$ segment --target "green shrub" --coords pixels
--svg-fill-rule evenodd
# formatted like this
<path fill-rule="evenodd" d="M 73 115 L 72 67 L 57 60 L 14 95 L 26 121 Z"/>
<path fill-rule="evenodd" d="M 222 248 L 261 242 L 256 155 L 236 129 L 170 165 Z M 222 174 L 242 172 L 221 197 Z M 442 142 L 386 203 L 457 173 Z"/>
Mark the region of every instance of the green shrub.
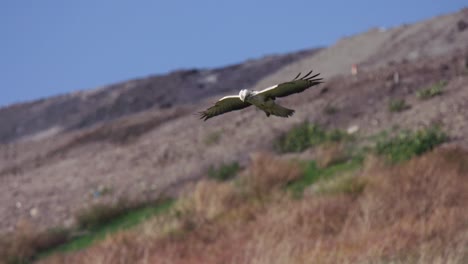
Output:
<path fill-rule="evenodd" d="M 114 218 L 119 216 L 127 212 L 126 205 L 121 206 L 117 205 L 97 204 L 83 210 L 79 212 L 76 216 L 77 224 L 80 229 L 91 229 L 100 226 Z"/>
<path fill-rule="evenodd" d="M 162 203 L 160 199 L 157 199 L 153 201 L 133 201 L 121 200 L 114 204 L 106 204 L 102 203 L 93 205 L 83 210 L 79 211 L 76 215 L 77 227 L 81 230 L 93 230 L 99 228 L 108 224 L 113 221 L 117 218 L 130 214 L 134 211 L 146 208 L 157 207 Z"/>
<path fill-rule="evenodd" d="M 87 222 L 88 230 L 79 229 L 75 230 L 75 234 L 70 237 L 68 241 L 58 246 L 43 250 L 39 253 L 38 258 L 41 259 L 55 253 L 62 252 L 78 251 L 89 246 L 94 242 L 105 238 L 108 234 L 133 227 L 145 220 L 161 213 L 168 212 L 174 203 L 174 200 L 170 199 L 158 199 L 154 200 L 141 202 L 126 202 L 126 206 L 119 208 L 116 206 L 111 206 L 114 211 L 107 209 L 105 209 L 105 213 L 100 216 L 97 209 L 107 207 L 104 205 L 89 208 L 81 212 L 81 215 L 85 215 L 85 211 L 90 217 Z M 88 221 L 91 219 L 95 219 L 92 221 Z M 116 217 L 109 217 L 112 215 Z"/>
<path fill-rule="evenodd" d="M 333 115 L 337 113 L 338 111 L 339 110 L 335 107 L 331 105 L 326 105 L 323 111 L 325 114 L 329 115 Z"/>
<path fill-rule="evenodd" d="M 407 105 L 404 99 L 394 99 L 389 102 L 389 106 L 388 107 L 390 112 L 399 112 L 403 111 L 407 109 L 409 109 L 409 105 Z"/>
<path fill-rule="evenodd" d="M 344 174 L 328 180 L 318 183 L 317 188 L 317 193 L 330 195 L 343 194 L 354 195 L 358 195 L 362 193 L 367 185 L 367 181 L 363 178 L 355 175 L 349 174 Z"/>
<path fill-rule="evenodd" d="M 308 148 L 327 142 L 339 142 L 349 138 L 349 135 L 345 132 L 341 130 L 337 129 L 331 131 L 327 131 L 317 125 L 307 122 L 305 122 L 293 128 L 290 131 L 280 136 L 275 143 L 274 147 L 277 151 L 281 153 L 292 152 L 301 152 Z"/>
<path fill-rule="evenodd" d="M 325 138 L 325 142 L 342 142 L 342 141 L 350 139 L 350 136 L 346 132 L 339 129 L 334 129 L 326 133 Z"/>
<path fill-rule="evenodd" d="M 234 162 L 227 164 L 223 164 L 216 168 L 212 166 L 208 169 L 208 177 L 215 180 L 221 181 L 225 181 L 233 178 L 237 174 L 240 169 L 240 165 L 236 162 Z"/>
<path fill-rule="evenodd" d="M 318 182 L 322 180 L 329 180 L 335 176 L 341 174 L 345 172 L 351 172 L 361 167 L 364 159 L 357 157 L 347 161 L 343 161 L 343 162 L 332 165 L 326 168 L 319 168 L 316 162 L 312 161 L 304 165 L 304 173 L 302 177 L 292 182 L 288 186 L 288 188 L 292 193 L 294 197 L 301 197 L 305 189 L 309 186 Z"/>
<path fill-rule="evenodd" d="M 376 153 L 388 157 L 390 161 L 395 162 L 403 161 L 431 150 L 438 145 L 448 140 L 446 134 L 436 127 L 432 127 L 413 132 L 409 131 L 401 131 L 398 135 L 391 137 L 385 135 L 378 139 L 375 148 Z"/>
<path fill-rule="evenodd" d="M 443 93 L 443 89 L 447 83 L 446 81 L 440 81 L 424 89 L 417 91 L 416 96 L 417 94 L 417 97 L 423 100 L 425 100 L 431 98 L 435 96 L 440 95 Z"/>

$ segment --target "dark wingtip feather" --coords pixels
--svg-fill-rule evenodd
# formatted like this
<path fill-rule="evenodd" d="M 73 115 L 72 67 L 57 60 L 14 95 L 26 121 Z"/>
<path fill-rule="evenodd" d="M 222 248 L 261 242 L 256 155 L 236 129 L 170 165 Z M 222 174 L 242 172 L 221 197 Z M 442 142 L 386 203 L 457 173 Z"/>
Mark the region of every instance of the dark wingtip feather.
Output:
<path fill-rule="evenodd" d="M 285 117 L 286 118 L 288 118 L 294 115 L 295 111 L 296 110 L 290 109 L 291 111 L 288 113 L 287 114 Z"/>
<path fill-rule="evenodd" d="M 201 120 L 206 121 L 209 117 L 207 113 L 205 112 L 198 112 L 199 116 Z"/>
<path fill-rule="evenodd" d="M 308 77 L 313 71 L 312 69 L 311 71 L 307 73 L 307 74 L 300 78 L 303 80 L 307 78 L 305 77 Z"/>
<path fill-rule="evenodd" d="M 311 80 L 315 78 L 321 74 L 319 73 L 316 74 L 307 78 L 304 79 L 306 80 Z M 318 80 L 322 80 L 324 78 L 318 78 L 320 79 L 316 79 Z"/>
<path fill-rule="evenodd" d="M 312 80 L 306 80 L 308 81 L 310 85 L 316 85 L 324 83 L 324 82 L 320 80 L 316 80 L 314 79 Z"/>
<path fill-rule="evenodd" d="M 299 72 L 297 76 L 295 78 L 294 77 L 292 81 L 296 80 L 301 74 L 301 72 Z"/>

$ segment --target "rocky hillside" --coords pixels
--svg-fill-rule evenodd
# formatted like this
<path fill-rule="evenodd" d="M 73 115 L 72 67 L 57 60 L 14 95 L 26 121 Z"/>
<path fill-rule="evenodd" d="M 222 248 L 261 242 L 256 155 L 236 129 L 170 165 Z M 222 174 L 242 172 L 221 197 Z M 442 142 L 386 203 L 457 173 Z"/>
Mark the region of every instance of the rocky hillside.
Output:
<path fill-rule="evenodd" d="M 396 127 L 412 129 L 437 123 L 447 130 L 452 144 L 468 145 L 468 67 L 468 29 L 464 26 L 468 21 L 468 8 L 457 13 L 435 18 L 431 20 L 386 30 L 373 30 L 341 40 L 334 45 L 325 49 L 263 59 L 221 69 L 207 70 L 177 71 L 168 75 L 133 81 L 90 92 L 83 92 L 5 108 L 0 113 L 2 124 L 0 135 L 4 143 L 22 137 L 21 141 L 0 145 L 0 231 L 13 230 L 20 219 L 27 220 L 39 227 L 69 225 L 73 223 L 73 213 L 88 203 L 115 201 L 122 197 L 153 197 L 163 192 L 171 194 L 183 183 L 199 179 L 209 166 L 231 161 L 248 162 L 249 153 L 260 150 L 270 150 L 274 138 L 298 123 L 308 120 L 331 128 L 352 129 L 364 137 Z M 268 117 L 252 108 L 228 114 L 202 122 L 193 114 L 213 103 L 221 94 L 247 87 L 258 89 L 289 79 L 310 69 L 320 72 L 326 79 L 326 83 L 317 89 L 283 99 L 281 104 L 295 109 L 297 114 L 288 119 Z M 389 105 L 396 99 L 403 100 L 410 106 L 399 112 L 389 111 Z M 441 92 L 427 100 L 422 100 L 418 94 L 433 87 Z M 352 77 L 349 72 L 352 64 L 358 64 L 358 74 Z M 106 195 L 93 195 L 100 190 L 108 190 Z"/>
<path fill-rule="evenodd" d="M 150 76 L 91 90 L 83 91 L 44 99 L 32 102 L 14 105 L 0 109 L 0 143 L 7 143 L 19 139 L 39 139 L 60 133 L 89 127 L 93 125 L 150 109 L 165 109 L 183 104 L 194 103 L 206 97 L 250 87 L 261 79 L 288 64 L 315 53 L 320 49 L 312 49 L 283 55 L 274 55 L 247 61 L 243 63 L 216 69 L 201 69 L 179 70 L 163 75 Z"/>

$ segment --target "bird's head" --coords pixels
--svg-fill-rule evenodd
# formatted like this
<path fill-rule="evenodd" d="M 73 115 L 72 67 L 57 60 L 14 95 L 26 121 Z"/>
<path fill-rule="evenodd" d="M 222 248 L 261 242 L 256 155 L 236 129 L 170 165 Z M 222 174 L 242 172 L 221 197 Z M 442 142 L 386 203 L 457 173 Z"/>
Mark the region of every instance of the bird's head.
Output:
<path fill-rule="evenodd" d="M 250 91 L 246 89 L 244 89 L 240 91 L 239 94 L 240 99 L 244 102 L 246 98 L 250 95 Z"/>

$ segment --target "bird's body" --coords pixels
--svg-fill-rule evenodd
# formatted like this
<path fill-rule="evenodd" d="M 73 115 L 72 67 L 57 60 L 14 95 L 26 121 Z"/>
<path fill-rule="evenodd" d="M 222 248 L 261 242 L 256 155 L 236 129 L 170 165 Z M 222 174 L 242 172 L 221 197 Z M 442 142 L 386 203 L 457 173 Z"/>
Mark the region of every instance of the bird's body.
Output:
<path fill-rule="evenodd" d="M 252 105 L 265 112 L 268 117 L 271 115 L 282 117 L 288 117 L 293 115 L 294 110 L 283 107 L 275 102 L 276 97 L 282 97 L 301 92 L 311 87 L 322 83 L 321 78 L 316 78 L 319 74 L 309 77 L 308 76 L 313 72 L 311 71 L 300 79 L 296 79 L 301 75 L 299 73 L 292 81 L 283 83 L 269 87 L 260 91 L 253 91 L 245 89 L 241 90 L 238 95 L 226 96 L 220 99 L 215 105 L 200 113 L 202 119 L 206 120 L 212 117 L 228 112 L 245 108 Z"/>
<path fill-rule="evenodd" d="M 276 103 L 274 99 L 269 98 L 263 94 L 256 91 L 249 91 L 251 95 L 245 98 L 245 102 L 247 102 L 251 104 L 264 111 L 268 117 L 272 115 L 283 117 L 287 117 L 291 116 L 294 112 L 294 110 L 285 108 Z"/>

